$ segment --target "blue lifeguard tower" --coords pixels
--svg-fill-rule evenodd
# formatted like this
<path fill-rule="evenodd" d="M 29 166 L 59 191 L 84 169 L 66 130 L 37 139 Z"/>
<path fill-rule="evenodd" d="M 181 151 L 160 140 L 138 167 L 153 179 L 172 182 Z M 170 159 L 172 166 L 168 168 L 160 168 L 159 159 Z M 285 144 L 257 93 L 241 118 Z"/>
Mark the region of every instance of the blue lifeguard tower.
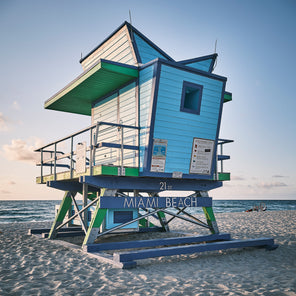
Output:
<path fill-rule="evenodd" d="M 60 111 L 86 115 L 90 116 L 91 125 L 73 134 L 39 148 L 41 173 L 36 182 L 64 191 L 64 197 L 50 231 L 44 231 L 44 236 L 51 239 L 61 236 L 84 235 L 83 248 L 89 252 L 97 252 L 145 247 L 145 250 L 114 253 L 111 262 L 126 268 L 135 266 L 135 260 L 144 258 L 250 246 L 263 246 L 274 248 L 273 239 L 261 239 L 241 241 L 232 241 L 229 234 L 220 234 L 212 208 L 212 199 L 207 193 L 212 189 L 221 187 L 224 181 L 230 180 L 230 173 L 223 171 L 223 161 L 231 158 L 223 153 L 223 145 L 232 141 L 219 138 L 220 123 L 224 104 L 232 100 L 232 94 L 226 90 L 226 78 L 212 72 L 218 55 L 212 54 L 205 56 L 177 62 L 153 43 L 129 23 L 125 22 L 97 47 L 80 60 L 83 70 L 82 74 L 45 102 L 45 108 Z M 176 218 L 209 229 L 209 236 L 188 236 L 139 241 L 122 241 L 115 243 L 100 243 L 100 237 L 120 232 L 169 231 L 169 223 Z M 193 207 L 202 207 L 206 220 L 202 221 L 186 210 Z M 76 200 L 77 193 L 82 195 L 82 204 L 78 204 Z M 184 196 L 180 191 L 193 193 Z M 200 242 L 218 241 L 201 245 Z"/>

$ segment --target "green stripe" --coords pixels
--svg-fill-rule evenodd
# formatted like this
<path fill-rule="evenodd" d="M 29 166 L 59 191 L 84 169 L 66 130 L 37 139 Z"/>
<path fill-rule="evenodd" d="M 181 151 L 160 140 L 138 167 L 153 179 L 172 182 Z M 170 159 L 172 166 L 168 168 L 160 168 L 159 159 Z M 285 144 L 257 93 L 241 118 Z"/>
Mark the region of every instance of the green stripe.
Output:
<path fill-rule="evenodd" d="M 230 93 L 225 93 L 224 96 L 224 103 L 231 101 L 232 101 L 232 94 Z"/>
<path fill-rule="evenodd" d="M 56 232 L 56 228 L 60 225 L 61 225 L 66 215 L 72 204 L 71 192 L 67 191 L 65 194 L 56 216 L 53 224 L 50 231 L 49 235 L 49 239 L 51 239 L 55 237 Z"/>

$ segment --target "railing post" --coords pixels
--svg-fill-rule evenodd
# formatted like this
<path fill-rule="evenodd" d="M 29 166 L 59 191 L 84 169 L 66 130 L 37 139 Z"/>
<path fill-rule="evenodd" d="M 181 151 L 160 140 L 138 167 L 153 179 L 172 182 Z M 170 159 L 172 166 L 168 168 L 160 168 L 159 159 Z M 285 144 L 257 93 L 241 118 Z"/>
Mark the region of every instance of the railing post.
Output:
<path fill-rule="evenodd" d="M 124 130 L 122 125 L 121 130 L 121 175 L 125 175 L 123 174 L 124 158 L 124 151 L 123 147 L 124 135 Z"/>
<path fill-rule="evenodd" d="M 41 149 L 41 185 L 43 182 L 43 149 Z"/>
<path fill-rule="evenodd" d="M 88 193 L 88 185 L 85 183 L 83 183 L 83 193 L 82 191 L 83 197 L 83 207 L 84 209 L 87 205 Z M 87 229 L 88 223 L 88 210 L 86 209 L 83 213 L 83 214 L 82 218 L 85 226 Z"/>
<path fill-rule="evenodd" d="M 70 147 L 71 145 L 70 158 L 70 179 L 74 178 L 73 177 L 73 135 L 71 138 L 71 142 Z"/>
<path fill-rule="evenodd" d="M 223 158 L 223 145 L 221 142 L 220 149 L 220 153 Z M 221 171 L 223 174 L 223 159 L 221 159 Z"/>
<path fill-rule="evenodd" d="M 57 145 L 55 142 L 54 147 L 54 181 L 56 181 L 56 151 Z"/>
<path fill-rule="evenodd" d="M 93 145 L 93 129 L 91 126 L 90 131 L 90 155 L 89 160 L 90 176 L 94 175 L 93 174 L 93 148 L 94 150 Z"/>
<path fill-rule="evenodd" d="M 50 175 L 52 175 L 52 163 L 51 161 L 50 170 Z M 54 157 L 53 156 L 53 154 L 51 151 L 50 153 L 50 158 Z"/>

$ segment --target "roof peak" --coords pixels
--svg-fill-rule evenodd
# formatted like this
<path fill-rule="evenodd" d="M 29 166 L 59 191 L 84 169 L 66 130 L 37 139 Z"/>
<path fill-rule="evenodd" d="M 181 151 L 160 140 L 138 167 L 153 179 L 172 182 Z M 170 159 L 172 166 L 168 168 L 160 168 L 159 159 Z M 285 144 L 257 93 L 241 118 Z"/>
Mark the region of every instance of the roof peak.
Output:
<path fill-rule="evenodd" d="M 132 42 L 132 46 L 133 46 L 135 52 L 138 52 L 138 47 L 135 41 L 134 42 L 135 38 L 134 34 L 136 34 L 150 46 L 158 52 L 164 57 L 171 61 L 175 60 L 172 58 L 155 44 L 137 29 L 130 23 L 127 21 L 125 21 L 115 30 L 97 46 L 86 55 L 79 60 L 80 64 L 81 63 L 97 50 L 105 43 L 109 40 L 119 31 L 125 26 L 127 27 L 128 33 L 130 38 Z M 137 56 L 138 59 L 141 60 L 140 56 Z M 138 61 L 139 64 L 142 61 Z"/>

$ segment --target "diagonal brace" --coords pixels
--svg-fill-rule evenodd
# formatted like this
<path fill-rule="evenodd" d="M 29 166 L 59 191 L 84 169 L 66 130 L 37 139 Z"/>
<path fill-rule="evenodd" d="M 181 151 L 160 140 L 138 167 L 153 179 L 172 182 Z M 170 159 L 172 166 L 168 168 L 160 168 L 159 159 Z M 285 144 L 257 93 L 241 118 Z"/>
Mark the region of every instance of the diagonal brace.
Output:
<path fill-rule="evenodd" d="M 207 228 L 211 228 L 209 226 L 198 222 L 181 216 L 178 216 L 178 215 L 164 209 L 161 209 L 161 211 L 165 213 L 176 217 L 177 218 L 181 219 L 194 224 Z"/>
<path fill-rule="evenodd" d="M 85 207 L 83 208 L 72 216 L 67 220 L 56 228 L 56 230 L 60 229 L 61 228 L 76 217 L 81 213 L 88 209 L 88 208 L 94 204 L 98 201 L 100 197 L 98 197 L 95 199 Z"/>

